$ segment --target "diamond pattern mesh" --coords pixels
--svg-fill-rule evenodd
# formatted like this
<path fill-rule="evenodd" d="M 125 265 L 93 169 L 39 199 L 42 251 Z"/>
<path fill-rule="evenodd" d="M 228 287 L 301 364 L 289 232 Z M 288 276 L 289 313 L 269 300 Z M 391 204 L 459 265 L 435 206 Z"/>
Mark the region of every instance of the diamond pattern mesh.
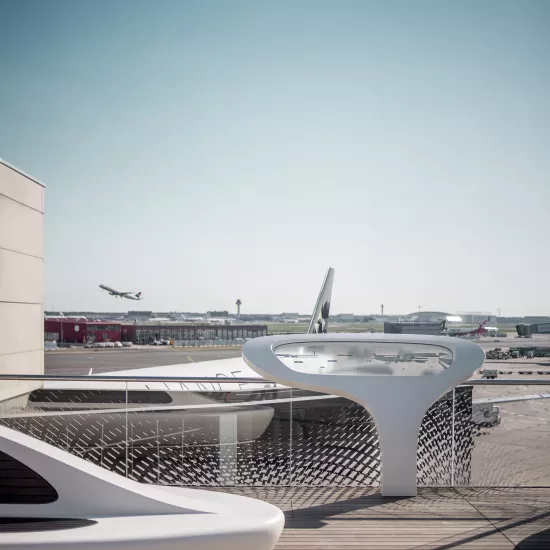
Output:
<path fill-rule="evenodd" d="M 0 423 L 64 449 L 94 463 L 140 482 L 198 486 L 239 485 L 376 486 L 380 481 L 380 452 L 376 427 L 368 412 L 358 405 L 343 398 L 274 403 L 274 414 L 267 428 L 259 437 L 254 437 L 244 424 L 237 439 L 227 439 L 222 429 L 218 409 L 191 417 L 187 412 L 176 410 L 155 413 L 121 412 L 57 415 L 50 412 L 25 409 L 17 413 L 35 412 L 38 416 L 3 416 Z M 422 486 L 468 485 L 470 477 L 474 433 L 471 410 L 472 406 L 472 387 L 459 387 L 455 391 L 454 428 L 453 423 L 452 391 L 431 406 L 423 421 L 418 440 L 418 483 Z M 235 410 L 243 409 L 242 404 L 236 403 Z"/>

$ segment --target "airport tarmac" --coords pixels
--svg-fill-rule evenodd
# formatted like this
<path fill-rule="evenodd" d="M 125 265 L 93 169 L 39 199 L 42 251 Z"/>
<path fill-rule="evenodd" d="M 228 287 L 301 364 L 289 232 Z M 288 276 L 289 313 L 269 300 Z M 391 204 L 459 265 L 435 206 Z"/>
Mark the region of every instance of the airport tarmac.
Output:
<path fill-rule="evenodd" d="M 189 348 L 181 350 L 167 347 L 137 346 L 131 349 L 72 349 L 45 353 L 45 374 L 87 374 L 92 367 L 94 373 L 167 365 L 191 363 L 237 357 L 241 355 L 241 348 L 228 349 L 220 348 L 197 349 Z M 536 335 L 530 339 L 521 339 L 513 337 L 499 339 L 485 338 L 474 341 L 487 351 L 499 347 L 505 350 L 513 346 L 550 345 L 550 335 Z M 542 358 L 536 358 L 528 360 L 510 360 L 489 366 L 490 361 L 486 362 L 486 366 L 503 370 L 513 370 L 515 375 L 515 371 L 531 368 L 536 375 L 536 370 L 550 370 L 550 361 Z"/>
<path fill-rule="evenodd" d="M 182 351 L 170 349 L 156 349 L 151 347 L 144 349 L 96 349 L 74 351 L 70 350 L 45 353 L 45 374 L 64 374 L 68 375 L 81 374 L 88 374 L 92 367 L 94 373 L 99 373 L 176 364 L 189 364 L 222 359 L 232 358 L 241 356 L 241 349 L 187 349 Z M 183 371 L 181 376 L 187 376 Z"/>
<path fill-rule="evenodd" d="M 531 337 L 533 338 L 520 338 L 515 335 L 511 335 L 505 338 L 484 337 L 477 340 L 470 340 L 481 346 L 487 351 L 499 347 L 505 350 L 509 349 L 511 347 L 526 346 L 524 347 L 533 346 L 550 346 L 550 334 L 538 334 Z"/>
<path fill-rule="evenodd" d="M 550 484 L 550 399 L 533 400 L 503 403 L 498 404 L 501 420 L 497 426 L 481 429 L 475 438 L 472 454 L 472 473 L 471 486 L 546 486 Z M 548 386 L 515 385 L 511 386 L 475 386 L 473 392 L 473 398 L 488 397 L 515 397 L 539 394 L 550 394 L 550 380 Z"/>
<path fill-rule="evenodd" d="M 527 358 L 523 358 L 500 360 L 494 360 L 486 359 L 482 368 L 473 375 L 472 378 L 481 378 L 481 369 L 495 369 L 499 371 L 498 378 L 513 378 L 515 379 L 520 378 L 541 377 L 550 379 L 550 358 L 541 357 Z M 543 335 L 535 335 L 529 339 L 513 337 L 503 338 L 482 338 L 478 340 L 471 340 L 475 343 L 481 346 L 486 352 L 500 347 L 505 352 L 511 347 L 550 346 L 550 335 L 545 334 Z"/>

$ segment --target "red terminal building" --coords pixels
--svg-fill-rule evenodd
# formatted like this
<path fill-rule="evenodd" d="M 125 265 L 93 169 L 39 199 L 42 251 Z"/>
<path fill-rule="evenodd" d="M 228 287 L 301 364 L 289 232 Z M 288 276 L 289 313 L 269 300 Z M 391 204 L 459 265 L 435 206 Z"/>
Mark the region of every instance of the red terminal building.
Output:
<path fill-rule="evenodd" d="M 44 331 L 46 340 L 54 340 L 61 343 L 85 343 L 89 341 L 97 342 L 116 341 L 121 341 L 121 323 L 101 322 L 73 319 L 60 319 L 45 319 L 44 324 Z"/>
<path fill-rule="evenodd" d="M 218 339 L 230 340 L 239 338 L 246 339 L 267 335 L 267 325 L 242 325 L 173 323 L 151 324 L 126 324 L 104 321 L 89 321 L 85 319 L 64 318 L 44 319 L 44 331 L 46 340 L 62 343 L 72 343 L 129 341 L 138 344 L 148 344 L 160 339 L 187 340 Z"/>

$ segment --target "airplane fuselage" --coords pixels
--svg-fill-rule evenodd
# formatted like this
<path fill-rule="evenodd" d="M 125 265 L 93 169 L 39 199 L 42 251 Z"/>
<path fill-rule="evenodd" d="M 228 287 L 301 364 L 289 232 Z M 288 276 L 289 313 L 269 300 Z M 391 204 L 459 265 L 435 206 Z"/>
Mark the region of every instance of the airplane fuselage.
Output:
<path fill-rule="evenodd" d="M 99 284 L 99 288 L 108 292 L 112 296 L 124 298 L 137 301 L 141 300 L 141 292 L 136 293 L 132 292 L 122 292 L 105 285 Z"/>

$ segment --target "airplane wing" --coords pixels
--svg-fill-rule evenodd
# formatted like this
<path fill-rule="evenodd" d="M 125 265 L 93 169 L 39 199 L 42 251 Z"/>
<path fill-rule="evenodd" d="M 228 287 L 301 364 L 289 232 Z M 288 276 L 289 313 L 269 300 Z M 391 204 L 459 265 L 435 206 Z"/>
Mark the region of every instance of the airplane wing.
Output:
<path fill-rule="evenodd" d="M 108 286 L 104 285 L 99 285 L 100 288 L 109 292 L 118 293 L 118 291 Z"/>

